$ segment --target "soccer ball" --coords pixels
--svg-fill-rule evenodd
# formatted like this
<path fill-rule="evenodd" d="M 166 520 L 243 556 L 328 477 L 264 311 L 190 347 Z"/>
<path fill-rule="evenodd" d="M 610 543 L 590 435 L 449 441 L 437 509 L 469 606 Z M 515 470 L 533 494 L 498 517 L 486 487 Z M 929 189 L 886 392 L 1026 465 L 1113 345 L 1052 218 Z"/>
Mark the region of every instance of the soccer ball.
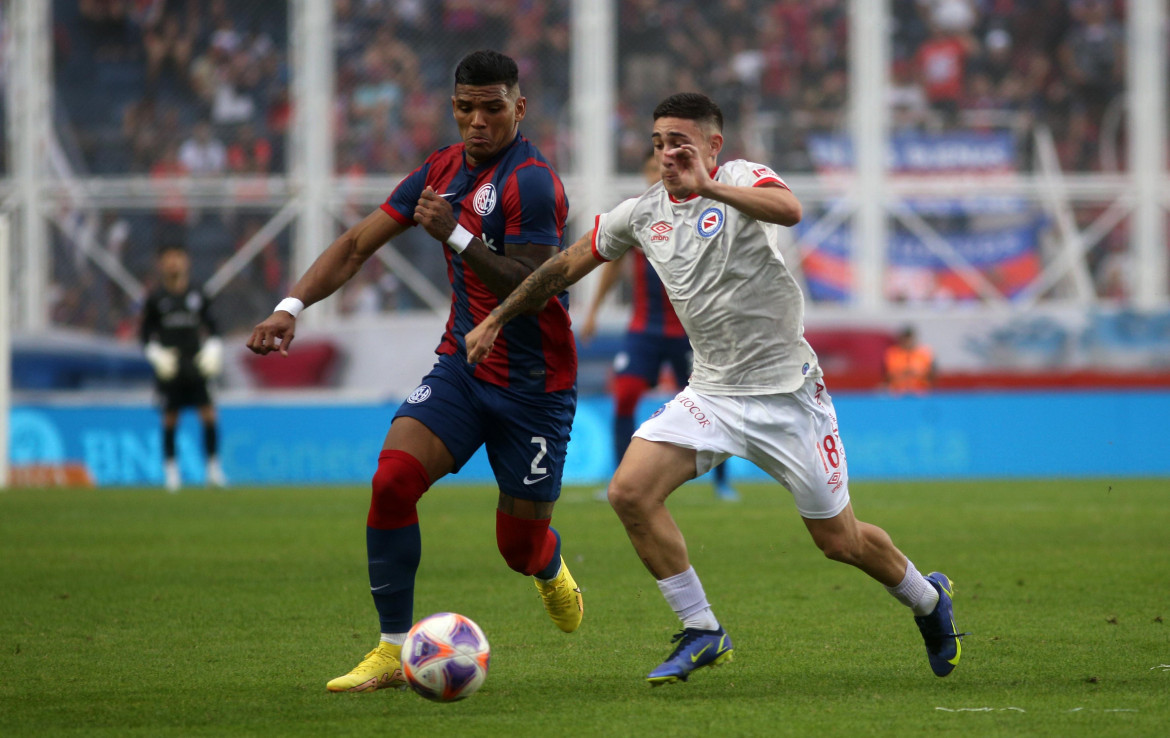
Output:
<path fill-rule="evenodd" d="M 428 699 L 441 702 L 457 701 L 466 698 L 478 690 L 486 678 L 490 656 L 489 644 L 481 628 L 469 618 L 455 613 L 438 613 L 419 620 L 409 631 L 402 648 L 402 667 L 407 682 L 414 691 Z"/>

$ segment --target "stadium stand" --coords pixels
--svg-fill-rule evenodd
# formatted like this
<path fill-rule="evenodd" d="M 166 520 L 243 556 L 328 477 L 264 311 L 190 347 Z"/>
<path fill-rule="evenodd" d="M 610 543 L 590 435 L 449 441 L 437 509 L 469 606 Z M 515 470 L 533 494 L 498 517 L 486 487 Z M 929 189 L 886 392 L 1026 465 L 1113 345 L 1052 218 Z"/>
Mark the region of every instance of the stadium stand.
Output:
<path fill-rule="evenodd" d="M 52 0 L 55 131 L 76 175 L 152 176 L 163 190 L 172 177 L 198 173 L 256 175 L 285 174 L 290 116 L 290 10 L 286 2 L 239 3 L 222 0 Z M 1121 121 L 1127 4 L 1121 0 L 891 0 L 893 132 L 931 136 L 1008 132 L 1016 149 L 1012 164 L 1025 173 L 1037 165 L 1030 129 L 1051 129 L 1061 169 L 1081 174 L 1126 167 Z M 642 123 L 664 89 L 715 89 L 730 124 L 753 133 L 731 137 L 735 147 L 724 156 L 756 155 L 787 175 L 824 172 L 810 153 L 815 139 L 844 132 L 848 105 L 849 2 L 837 0 L 615 0 L 618 169 L 636 172 L 645 146 Z M 524 130 L 561 169 L 570 168 L 570 1 L 333 0 L 336 96 L 333 116 L 337 172 L 353 178 L 404 173 L 455 130 L 445 109 L 454 58 L 468 47 L 494 45 L 518 59 L 530 108 Z M 182 241 L 193 253 L 193 278 L 205 281 L 273 214 L 241 202 L 232 209 L 207 209 L 178 195 L 154 211 L 104 212 L 95 239 L 148 286 L 153 249 L 164 240 Z M 52 233 L 53 325 L 127 338 L 137 318 L 138 298 L 105 277 L 56 231 Z M 222 295 L 226 331 L 247 329 L 256 314 L 282 296 L 290 276 L 290 234 L 278 234 Z M 341 314 L 385 314 L 424 306 L 384 264 L 373 262 L 338 303 Z M 1126 301 L 1127 225 L 1124 221 L 1087 253 L 1094 291 L 1100 299 Z M 956 232 L 1005 227 L 1001 219 L 946 212 L 922 216 L 947 239 Z M 430 282 L 445 290 L 443 264 L 422 239 L 404 239 L 401 251 Z M 1101 324 L 1077 346 L 1106 361 L 1117 353 L 1117 327 Z M 1028 233 L 1034 252 L 1041 252 L 1052 224 L 1032 206 L 1011 227 Z M 1081 228 L 1100 216 L 1107 205 L 1076 205 L 1074 217 Z M 824 295 L 814 283 L 808 293 L 814 302 L 846 300 L 846 293 Z M 819 263 L 834 257 L 831 247 L 802 255 Z M 1037 355 L 1058 350 L 1040 341 L 1027 350 Z M 807 211 L 817 217 L 827 206 L 816 202 Z"/>

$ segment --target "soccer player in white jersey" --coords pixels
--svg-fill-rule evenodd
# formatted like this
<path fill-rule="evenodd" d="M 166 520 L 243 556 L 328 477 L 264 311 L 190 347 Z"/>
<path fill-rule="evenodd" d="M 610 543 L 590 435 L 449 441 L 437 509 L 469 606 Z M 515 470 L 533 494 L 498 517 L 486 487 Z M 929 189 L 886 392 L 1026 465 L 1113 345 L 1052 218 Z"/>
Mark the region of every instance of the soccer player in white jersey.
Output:
<path fill-rule="evenodd" d="M 662 182 L 597 218 L 594 230 L 536 270 L 467 336 L 468 361 L 486 358 L 501 327 L 515 316 L 534 309 L 605 261 L 616 259 L 630 248 L 641 248 L 662 279 L 694 349 L 693 375 L 684 389 L 638 429 L 609 486 L 609 498 L 638 554 L 683 624 L 670 656 L 647 676 L 652 685 L 683 681 L 696 669 L 731 661 L 732 642 L 713 612 L 689 559 L 685 541 L 664 503 L 674 489 L 733 455 L 752 461 L 790 491 L 812 539 L 828 558 L 855 566 L 884 585 L 893 596 L 914 611 L 934 674 L 946 677 L 960 660 L 960 635 L 953 624 L 952 583 L 942 572 L 923 576 L 880 527 L 855 519 L 850 501 L 846 463 L 833 405 L 812 348 L 803 337 L 803 295 L 778 250 L 778 226 L 792 226 L 801 219 L 801 204 L 780 177 L 767 166 L 740 160 L 716 164 L 723 144 L 721 111 L 713 101 L 699 93 L 678 93 L 655 108 L 652 139 L 662 172 Z"/>

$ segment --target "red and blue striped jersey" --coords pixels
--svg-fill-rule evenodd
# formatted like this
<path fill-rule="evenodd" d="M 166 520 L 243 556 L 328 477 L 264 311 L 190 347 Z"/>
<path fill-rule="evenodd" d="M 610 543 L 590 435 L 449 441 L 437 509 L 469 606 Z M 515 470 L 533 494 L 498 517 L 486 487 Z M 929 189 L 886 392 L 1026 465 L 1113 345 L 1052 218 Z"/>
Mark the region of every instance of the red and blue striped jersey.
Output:
<path fill-rule="evenodd" d="M 666 292 L 665 288 L 653 267 L 640 249 L 630 249 L 630 258 L 633 262 L 632 297 L 632 314 L 628 328 L 628 332 L 670 337 L 686 337 L 685 331 L 675 312 Z"/>
<path fill-rule="evenodd" d="M 511 144 L 483 165 L 472 169 L 466 164 L 463 143 L 437 150 L 399 184 L 381 208 L 403 225 L 416 225 L 412 215 L 423 190 L 428 186 L 451 202 L 458 223 L 477 236 L 496 254 L 503 254 L 507 244 L 551 245 L 563 250 L 568 203 L 561 180 L 536 147 L 519 134 Z M 539 314 L 519 316 L 506 325 L 495 342 L 492 353 L 474 369 L 474 376 L 495 385 L 523 390 L 550 392 L 574 387 L 577 368 L 576 350 L 568 312 L 568 292 L 563 292 L 549 300 Z M 450 315 L 436 354 L 466 354 L 465 335 L 499 304 L 499 300 L 456 253 L 444 246 L 452 295 Z"/>

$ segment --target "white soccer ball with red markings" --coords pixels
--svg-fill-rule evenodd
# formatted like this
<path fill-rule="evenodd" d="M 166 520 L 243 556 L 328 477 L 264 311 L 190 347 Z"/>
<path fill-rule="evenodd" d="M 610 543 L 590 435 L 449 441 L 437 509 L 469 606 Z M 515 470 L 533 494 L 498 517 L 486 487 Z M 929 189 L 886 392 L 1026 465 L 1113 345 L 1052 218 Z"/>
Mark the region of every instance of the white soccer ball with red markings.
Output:
<path fill-rule="evenodd" d="M 402 668 L 407 682 L 414 691 L 428 699 L 441 702 L 459 701 L 475 693 L 486 679 L 490 657 L 490 648 L 483 630 L 471 619 L 456 613 L 438 613 L 418 621 L 409 631 L 402 648 Z"/>

